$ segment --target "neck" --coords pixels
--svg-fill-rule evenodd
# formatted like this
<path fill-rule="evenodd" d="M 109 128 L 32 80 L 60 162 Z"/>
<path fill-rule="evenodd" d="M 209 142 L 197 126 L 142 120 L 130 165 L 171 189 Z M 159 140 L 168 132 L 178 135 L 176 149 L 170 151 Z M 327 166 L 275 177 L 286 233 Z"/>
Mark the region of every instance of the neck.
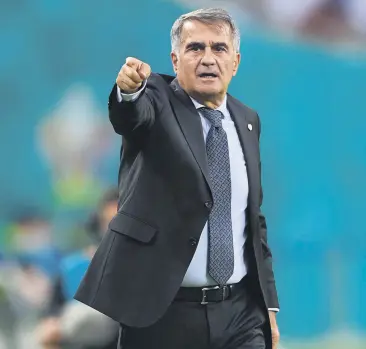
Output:
<path fill-rule="evenodd" d="M 211 109 L 216 109 L 221 106 L 225 98 L 225 93 L 224 95 L 216 96 L 218 95 L 212 96 L 205 96 L 193 94 L 191 94 L 192 98 L 193 98 L 198 102 L 203 105 Z"/>

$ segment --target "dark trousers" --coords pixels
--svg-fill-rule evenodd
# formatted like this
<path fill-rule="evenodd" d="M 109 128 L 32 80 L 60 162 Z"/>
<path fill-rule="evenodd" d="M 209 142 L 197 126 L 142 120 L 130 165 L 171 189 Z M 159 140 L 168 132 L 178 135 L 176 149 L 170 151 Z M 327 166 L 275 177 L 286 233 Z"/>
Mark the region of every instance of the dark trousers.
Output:
<path fill-rule="evenodd" d="M 240 292 L 230 299 L 217 303 L 210 303 L 204 306 L 199 303 L 176 301 L 172 303 L 165 314 L 158 322 L 147 328 L 132 328 L 121 326 L 119 345 L 119 349 L 271 349 L 266 347 L 263 329 L 267 320 L 263 309 L 259 306 L 257 301 L 245 287 Z"/>

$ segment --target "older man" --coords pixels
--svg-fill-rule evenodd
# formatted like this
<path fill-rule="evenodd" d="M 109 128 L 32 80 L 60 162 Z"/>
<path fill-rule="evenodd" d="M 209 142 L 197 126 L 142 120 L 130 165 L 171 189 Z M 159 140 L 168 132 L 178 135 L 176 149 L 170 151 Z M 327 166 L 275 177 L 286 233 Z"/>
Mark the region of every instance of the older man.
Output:
<path fill-rule="evenodd" d="M 236 75 L 240 60 L 240 33 L 230 15 L 222 9 L 206 9 L 192 12 L 182 16 L 174 23 L 171 33 L 172 49 L 171 57 L 176 77 L 152 74 L 149 65 L 135 58 L 128 58 L 119 73 L 109 99 L 109 116 L 115 131 L 123 137 L 123 158 L 119 173 L 120 196 L 118 213 L 111 222 L 108 230 L 76 295 L 77 299 L 118 321 L 121 325 L 120 347 L 126 349 L 201 349 L 205 348 L 230 349 L 258 349 L 275 347 L 278 340 L 278 331 L 274 314 L 279 308 L 272 266 L 272 257 L 267 242 L 267 232 L 265 220 L 260 210 L 262 199 L 259 147 L 260 124 L 257 113 L 226 93 L 232 77 Z"/>

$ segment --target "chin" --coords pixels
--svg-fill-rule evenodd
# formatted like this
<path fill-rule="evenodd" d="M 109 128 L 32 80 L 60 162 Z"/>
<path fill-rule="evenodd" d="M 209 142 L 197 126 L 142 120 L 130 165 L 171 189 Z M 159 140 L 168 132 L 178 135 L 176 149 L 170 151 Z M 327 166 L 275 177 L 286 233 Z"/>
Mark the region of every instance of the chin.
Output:
<path fill-rule="evenodd" d="M 221 94 L 221 89 L 215 88 L 216 89 L 210 88 L 202 88 L 198 90 L 197 89 L 197 94 L 198 93 L 203 96 L 207 97 L 211 97 L 216 96 L 220 94 Z"/>

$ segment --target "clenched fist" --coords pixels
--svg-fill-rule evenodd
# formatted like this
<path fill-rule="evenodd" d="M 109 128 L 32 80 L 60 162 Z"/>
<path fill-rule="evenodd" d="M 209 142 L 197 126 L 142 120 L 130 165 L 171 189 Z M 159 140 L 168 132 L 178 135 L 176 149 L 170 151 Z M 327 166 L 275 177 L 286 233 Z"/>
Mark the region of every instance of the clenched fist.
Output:
<path fill-rule="evenodd" d="M 119 87 L 123 92 L 128 94 L 136 92 L 141 86 L 143 81 L 149 77 L 151 73 L 151 68 L 148 64 L 141 61 L 137 59 L 132 57 L 128 57 L 125 64 L 122 67 L 117 77 L 116 82 Z"/>

